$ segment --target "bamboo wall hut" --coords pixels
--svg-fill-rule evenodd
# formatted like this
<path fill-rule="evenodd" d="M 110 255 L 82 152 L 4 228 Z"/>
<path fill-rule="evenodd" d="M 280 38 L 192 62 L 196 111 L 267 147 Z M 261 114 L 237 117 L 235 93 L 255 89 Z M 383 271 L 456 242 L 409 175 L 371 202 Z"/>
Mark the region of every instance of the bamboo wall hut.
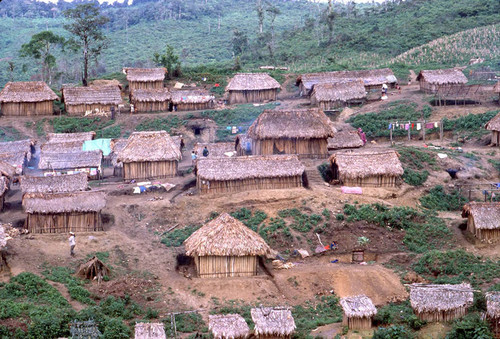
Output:
<path fill-rule="evenodd" d="M 283 155 L 271 156 L 248 156 L 224 158 L 198 158 L 195 170 L 197 187 L 201 194 L 222 194 L 239 192 L 251 190 L 276 189 L 285 189 L 301 187 L 304 185 L 305 166 L 299 161 L 298 156 Z"/>
<path fill-rule="evenodd" d="M 135 334 L 134 339 L 165 339 L 167 338 L 164 327 L 164 323 L 135 323 Z"/>
<path fill-rule="evenodd" d="M 27 216 L 25 226 L 30 233 L 53 233 L 86 232 L 103 231 L 101 215 L 101 211 L 105 206 L 105 197 L 103 192 L 95 192 L 87 191 L 85 192 L 59 193 L 28 193 L 23 196 L 22 204 Z"/>
<path fill-rule="evenodd" d="M 323 110 L 328 110 L 330 109 L 348 106 L 355 104 L 363 104 L 366 100 L 367 94 L 363 82 L 360 80 L 356 80 L 352 81 L 348 81 L 331 83 L 321 83 L 314 85 L 311 94 L 311 104 L 316 106 Z"/>
<path fill-rule="evenodd" d="M 4 176 L 0 176 L 0 211 L 3 211 L 5 198 L 5 195 L 8 189 L 9 185 L 9 180 L 8 178 Z"/>
<path fill-rule="evenodd" d="M 331 156 L 330 159 L 334 180 L 339 180 L 341 184 L 345 186 L 376 187 L 393 187 L 399 185 L 404 171 L 399 160 L 399 154 L 394 151 L 381 151 L 377 152 L 343 153 L 336 153 Z"/>
<path fill-rule="evenodd" d="M 252 145 L 253 143 L 251 138 L 246 133 L 244 134 L 240 134 L 236 136 L 235 143 L 235 147 L 237 154 L 237 156 L 247 156 L 252 154 Z"/>
<path fill-rule="evenodd" d="M 327 147 L 329 151 L 332 150 L 343 149 L 358 148 L 364 146 L 364 144 L 360 136 L 357 131 L 341 131 L 335 133 L 333 137 L 328 138 L 328 142 Z"/>
<path fill-rule="evenodd" d="M 23 194 L 30 193 L 67 193 L 86 190 L 88 187 L 88 179 L 86 173 L 79 173 L 66 175 L 52 176 L 22 176 L 20 179 L 20 183 Z"/>
<path fill-rule="evenodd" d="M 95 138 L 96 134 L 93 130 L 89 132 L 69 133 L 48 133 L 47 136 L 47 141 L 48 143 L 57 142 L 74 142 L 79 141 L 83 142 L 88 140 L 92 140 Z"/>
<path fill-rule="evenodd" d="M 203 90 L 172 90 L 171 93 L 172 110 L 177 111 L 186 111 L 203 110 L 210 109 L 214 108 L 214 103 L 215 97 L 207 91 Z"/>
<path fill-rule="evenodd" d="M 178 163 L 182 156 L 179 147 L 166 131 L 158 131 L 154 132 L 135 132 L 129 137 L 126 145 L 119 154 L 117 160 L 123 163 L 123 172 L 125 180 L 138 179 L 146 179 L 172 177 L 177 175 L 178 167 Z"/>
<path fill-rule="evenodd" d="M 166 68 L 124 68 L 123 70 L 126 76 L 129 86 L 130 93 L 137 89 L 158 89 L 164 87 L 163 82 L 167 71 Z"/>
<path fill-rule="evenodd" d="M 491 139 L 491 145 L 496 146 L 500 146 L 500 113 L 499 113 L 486 124 L 485 127 L 486 129 L 491 131 L 492 132 Z"/>
<path fill-rule="evenodd" d="M 123 104 L 120 88 L 117 86 L 92 86 L 88 87 L 62 87 L 62 99 L 64 103 L 66 112 L 70 115 L 76 116 L 77 115 L 85 115 L 94 112 L 99 112 L 110 113 L 113 108 L 117 110 L 118 106 Z"/>
<path fill-rule="evenodd" d="M 254 103 L 268 101 L 273 101 L 277 100 L 277 94 L 279 89 L 281 89 L 281 85 L 267 73 L 238 73 L 230 80 L 225 90 L 228 96 L 228 100 L 230 104 L 247 103 Z"/>
<path fill-rule="evenodd" d="M 85 172 L 92 181 L 100 178 L 102 171 L 101 167 L 102 159 L 102 151 L 98 150 L 93 151 L 88 151 L 72 152 L 62 153 L 64 152 L 55 153 L 41 152 L 38 168 L 48 175 L 72 174 L 76 172 Z"/>
<path fill-rule="evenodd" d="M 419 75 L 417 76 L 417 80 L 419 83 L 421 91 L 428 94 L 435 94 L 440 90 L 453 87 L 453 86 L 462 85 L 468 82 L 466 77 L 461 70 L 453 68 L 451 69 L 425 70 L 420 71 Z"/>
<path fill-rule="evenodd" d="M 492 326 L 492 330 L 498 339 L 500 336 L 500 291 L 494 291 L 486 293 L 486 315 Z"/>
<path fill-rule="evenodd" d="M 46 83 L 37 81 L 38 82 L 8 82 L 0 93 L 0 110 L 4 116 L 24 116 L 47 115 L 51 115 L 54 113 L 53 100 L 59 100 L 59 98 L 50 88 Z"/>
<path fill-rule="evenodd" d="M 500 202 L 471 202 L 463 206 L 462 217 L 467 218 L 467 230 L 476 236 L 475 237 L 483 241 L 493 241 L 500 240 Z"/>
<path fill-rule="evenodd" d="M 186 255 L 193 257 L 197 268 L 198 276 L 202 278 L 243 277 L 253 276 L 257 274 L 258 256 L 265 256 L 271 253 L 271 249 L 261 237 L 241 222 L 225 212 L 215 219 L 205 224 L 191 235 L 184 243 L 186 251 Z"/>
<path fill-rule="evenodd" d="M 412 308 L 419 319 L 430 322 L 447 322 L 464 316 L 467 312 L 468 307 L 472 306 L 473 300 L 473 290 L 468 283 L 454 285 L 446 284 L 414 284 L 410 285 L 410 300 Z"/>
<path fill-rule="evenodd" d="M 252 141 L 252 154 L 257 155 L 282 154 L 295 154 L 305 158 L 328 158 L 327 139 L 335 134 L 329 118 L 321 110 L 315 109 L 297 109 L 295 110 L 265 110 L 254 122 L 249 128 L 247 134 Z"/>
<path fill-rule="evenodd" d="M 344 312 L 342 326 L 348 326 L 349 329 L 360 330 L 370 329 L 372 326 L 372 322 L 373 316 L 377 314 L 377 310 L 373 303 L 371 299 L 365 295 L 359 295 L 355 296 L 347 297 L 340 299 L 340 304 Z"/>
<path fill-rule="evenodd" d="M 249 327 L 245 320 L 241 315 L 237 314 L 226 314 L 224 315 L 209 315 L 209 329 L 213 335 L 214 339 L 245 339 L 249 337 Z"/>
<path fill-rule="evenodd" d="M 260 307 L 256 308 L 252 308 L 251 313 L 252 319 L 255 325 L 254 330 L 255 335 L 260 339 L 291 339 L 294 332 L 295 332 L 296 326 L 290 309 L 282 308 Z"/>
<path fill-rule="evenodd" d="M 171 94 L 168 89 L 161 87 L 163 88 L 147 89 L 137 89 L 130 93 L 130 103 L 134 105 L 134 112 L 140 113 L 145 112 L 165 112 L 170 110 L 171 98 Z"/>
<path fill-rule="evenodd" d="M 198 158 L 203 158 L 203 150 L 206 146 L 209 152 L 208 158 L 221 158 L 234 156 L 236 155 L 235 146 L 234 142 L 220 142 L 218 143 L 196 143 L 193 148 L 193 152 L 194 151 Z"/>

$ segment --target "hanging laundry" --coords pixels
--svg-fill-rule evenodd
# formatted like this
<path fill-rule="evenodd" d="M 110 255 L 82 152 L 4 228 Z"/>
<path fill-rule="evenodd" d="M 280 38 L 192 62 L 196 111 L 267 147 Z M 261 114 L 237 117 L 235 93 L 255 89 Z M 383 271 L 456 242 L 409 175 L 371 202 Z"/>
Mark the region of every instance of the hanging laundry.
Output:
<path fill-rule="evenodd" d="M 410 124 L 405 124 L 405 130 L 409 130 Z"/>
<path fill-rule="evenodd" d="M 438 122 L 434 122 L 434 127 L 437 128 L 439 127 L 439 123 Z"/>
<path fill-rule="evenodd" d="M 414 123 L 411 124 L 411 128 L 413 131 L 414 127 Z"/>
<path fill-rule="evenodd" d="M 421 130 L 421 126 L 422 128 L 421 123 L 417 123 L 417 127 L 416 127 L 418 131 Z"/>
<path fill-rule="evenodd" d="M 392 123 L 389 123 L 388 129 L 391 130 L 392 128 Z"/>

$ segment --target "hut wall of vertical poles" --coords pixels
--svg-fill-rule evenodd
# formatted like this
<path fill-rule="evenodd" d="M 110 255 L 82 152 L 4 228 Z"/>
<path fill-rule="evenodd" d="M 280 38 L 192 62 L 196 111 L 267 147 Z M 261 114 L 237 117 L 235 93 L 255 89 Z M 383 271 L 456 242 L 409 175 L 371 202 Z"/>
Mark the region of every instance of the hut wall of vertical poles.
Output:
<path fill-rule="evenodd" d="M 343 316 L 343 320 L 342 324 L 350 329 L 360 330 L 369 329 L 372 327 L 372 319 L 374 315 L 376 315 L 377 311 L 371 299 L 365 295 L 356 295 L 358 296 L 345 297 L 340 299 L 340 304 L 344 312 Z"/>
<path fill-rule="evenodd" d="M 167 70 L 164 68 L 127 68 L 122 69 L 126 76 L 129 86 L 129 90 L 132 94 L 134 90 L 143 89 L 143 90 L 150 89 L 160 89 L 164 87 L 163 83 Z"/>
<path fill-rule="evenodd" d="M 207 91 L 203 90 L 173 90 L 171 93 L 171 99 L 173 107 L 173 110 L 180 111 L 185 111 L 202 110 L 211 109 L 215 107 L 215 102 L 214 104 L 215 97 Z"/>
<path fill-rule="evenodd" d="M 231 104 L 250 103 L 255 103 L 269 101 L 277 101 L 277 89 L 264 89 L 262 90 L 232 90 L 228 91 L 228 99 Z"/>
<path fill-rule="evenodd" d="M 297 154 L 302 158 L 328 158 L 328 151 L 327 146 L 328 144 L 327 139 L 319 138 L 302 139 L 290 138 L 281 138 L 279 139 L 266 139 L 258 140 L 252 139 L 252 149 L 254 155 L 293 154 Z"/>
<path fill-rule="evenodd" d="M 234 180 L 226 180 L 214 181 L 204 180 L 199 177 L 197 179 L 197 188 L 200 190 L 200 194 L 213 194 L 234 193 L 252 190 L 286 189 L 299 188 L 303 186 L 302 175 L 295 175 L 297 176 L 285 177 L 257 178 Z"/>
<path fill-rule="evenodd" d="M 120 87 L 115 85 L 107 85 L 109 86 L 83 87 L 71 87 L 67 86 L 62 88 L 62 99 L 64 102 L 66 112 L 70 115 L 83 115 L 87 112 L 103 112 L 110 113 L 112 107 L 116 108 L 123 103 L 121 96 Z"/>
<path fill-rule="evenodd" d="M 0 93 L 0 110 L 4 116 L 27 116 L 50 115 L 54 113 L 53 101 L 60 99 L 49 87 L 45 82 L 35 81 L 37 82 L 8 82 Z"/>
<path fill-rule="evenodd" d="M 500 203 L 496 202 L 471 202 L 463 206 L 462 217 L 467 218 L 467 230 L 480 240 L 490 242 L 500 240 Z"/>
<path fill-rule="evenodd" d="M 26 220 L 26 229 L 31 233 L 67 233 L 71 231 L 76 232 L 88 232 L 103 231 L 101 213 L 99 212 L 83 212 L 81 213 L 75 212 L 69 213 L 28 213 Z"/>
<path fill-rule="evenodd" d="M 231 79 L 226 87 L 226 91 L 228 95 L 229 104 L 246 103 L 272 101 L 276 101 L 278 91 L 281 87 L 278 82 L 266 73 L 238 73 Z"/>
<path fill-rule="evenodd" d="M 167 88 L 162 88 L 158 89 L 151 89 L 147 90 L 137 89 L 130 93 L 130 101 L 135 107 L 134 111 L 139 113 L 144 112 L 151 112 L 168 111 L 170 106 L 171 100 L 171 94 Z"/>
<path fill-rule="evenodd" d="M 163 88 L 163 80 L 161 80 L 156 81 L 143 82 L 139 81 L 129 81 L 129 90 L 132 91 L 139 89 L 159 89 Z"/>
<path fill-rule="evenodd" d="M 500 338 L 500 291 L 494 291 L 486 293 L 486 316 L 490 323 L 495 338 Z"/>
<path fill-rule="evenodd" d="M 488 122 L 485 126 L 486 129 L 491 131 L 492 133 L 491 141 L 491 145 L 496 146 L 500 146 L 500 114 L 498 114 Z"/>
<path fill-rule="evenodd" d="M 200 256 L 195 259 L 197 270 L 199 277 L 206 278 L 237 277 L 245 277 L 257 275 L 257 256 L 243 256 L 239 257 L 235 256 Z"/>
<path fill-rule="evenodd" d="M 28 116 L 51 115 L 54 113 L 53 101 L 43 101 L 34 103 L 30 102 L 10 103 L 2 103 L 0 109 L 4 116 Z"/>
<path fill-rule="evenodd" d="M 125 180 L 138 179 L 164 178 L 177 176 L 178 172 L 178 161 L 153 161 L 133 162 L 123 163 L 123 176 Z"/>
<path fill-rule="evenodd" d="M 342 325 L 344 326 L 348 326 L 349 329 L 361 330 L 365 330 L 373 328 L 372 327 L 372 317 L 347 317 L 344 313 L 343 318 Z"/>

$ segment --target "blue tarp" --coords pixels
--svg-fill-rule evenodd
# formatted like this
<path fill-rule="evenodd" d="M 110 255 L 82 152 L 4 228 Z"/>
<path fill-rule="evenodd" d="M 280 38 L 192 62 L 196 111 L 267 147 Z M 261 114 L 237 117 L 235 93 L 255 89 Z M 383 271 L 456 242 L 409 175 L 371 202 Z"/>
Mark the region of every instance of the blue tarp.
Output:
<path fill-rule="evenodd" d="M 110 145 L 111 139 L 97 139 L 95 140 L 89 140 L 84 142 L 82 150 L 85 151 L 100 150 L 103 152 L 103 156 L 107 156 L 110 154 L 111 150 Z"/>

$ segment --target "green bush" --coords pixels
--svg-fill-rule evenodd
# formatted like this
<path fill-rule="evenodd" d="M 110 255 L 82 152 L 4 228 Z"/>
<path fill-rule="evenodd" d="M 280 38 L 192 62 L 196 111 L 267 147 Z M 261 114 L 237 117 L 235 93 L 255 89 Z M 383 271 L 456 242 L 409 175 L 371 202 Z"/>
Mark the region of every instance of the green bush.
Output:
<path fill-rule="evenodd" d="M 471 313 L 460 319 L 454 321 L 451 331 L 447 334 L 446 339 L 486 339 L 493 338 L 493 335 L 491 331 L 487 322 L 481 319 L 478 313 Z"/>
<path fill-rule="evenodd" d="M 458 190 L 454 190 L 450 193 L 446 193 L 442 185 L 437 185 L 429 191 L 429 193 L 421 197 L 419 200 L 421 204 L 424 208 L 440 211 L 448 211 L 461 210 L 463 206 L 468 200 L 467 198 L 463 197 L 459 194 Z"/>
<path fill-rule="evenodd" d="M 309 232 L 312 228 L 316 226 L 322 221 L 322 215 L 313 214 L 309 215 L 301 213 L 297 208 L 288 209 L 282 210 L 278 212 L 278 216 L 286 220 L 286 218 L 292 218 L 293 220 L 289 226 L 300 232 L 305 233 Z"/>
<path fill-rule="evenodd" d="M 135 127 L 135 131 L 159 131 L 164 130 L 170 133 L 172 128 L 179 128 L 184 122 L 177 116 L 169 116 L 164 118 L 158 118 L 148 119 L 144 120 Z"/>
<path fill-rule="evenodd" d="M 132 334 L 130 328 L 126 326 L 121 318 L 111 318 L 106 321 L 102 337 L 104 339 L 123 339 L 130 338 Z"/>
<path fill-rule="evenodd" d="M 417 316 L 414 313 L 409 301 L 405 301 L 396 305 L 392 303 L 384 306 L 378 309 L 377 313 L 374 317 L 374 321 L 375 325 L 386 325 L 384 326 L 395 324 L 400 325 L 404 325 L 414 330 L 420 330 L 424 326 L 426 322 L 419 320 Z"/>
<path fill-rule="evenodd" d="M 314 302 L 306 302 L 305 305 L 301 305 L 295 306 L 292 310 L 292 312 L 297 328 L 295 335 L 299 338 L 304 338 L 314 329 L 321 326 L 341 321 L 343 312 L 339 304 L 339 299 L 335 296 L 329 295 L 331 296 L 323 296 L 319 298 Z"/>
<path fill-rule="evenodd" d="M 411 331 L 405 327 L 401 325 L 392 325 L 394 326 L 378 328 L 374 333 L 372 339 L 411 339 L 415 338 L 415 337 Z"/>
<path fill-rule="evenodd" d="M 177 247 L 181 246 L 186 239 L 193 233 L 201 227 L 199 226 L 191 225 L 180 229 L 176 229 L 170 232 L 162 234 L 161 242 L 168 247 Z"/>
<path fill-rule="evenodd" d="M 426 170 L 425 170 L 421 172 L 412 170 L 411 168 L 405 168 L 404 171 L 402 178 L 403 178 L 403 181 L 412 186 L 420 186 L 424 184 L 428 177 L 430 173 Z"/>
<path fill-rule="evenodd" d="M 413 147 L 399 147 L 397 150 L 400 156 L 399 158 L 402 163 L 411 169 L 415 169 L 420 170 L 426 168 L 430 166 L 436 165 L 436 161 L 435 154 L 429 151 L 423 150 L 419 148 Z"/>
<path fill-rule="evenodd" d="M 241 221 L 248 227 L 254 231 L 257 232 L 259 228 L 267 217 L 267 214 L 262 211 L 258 210 L 253 211 L 246 208 L 242 208 L 234 212 L 230 215 Z"/>

